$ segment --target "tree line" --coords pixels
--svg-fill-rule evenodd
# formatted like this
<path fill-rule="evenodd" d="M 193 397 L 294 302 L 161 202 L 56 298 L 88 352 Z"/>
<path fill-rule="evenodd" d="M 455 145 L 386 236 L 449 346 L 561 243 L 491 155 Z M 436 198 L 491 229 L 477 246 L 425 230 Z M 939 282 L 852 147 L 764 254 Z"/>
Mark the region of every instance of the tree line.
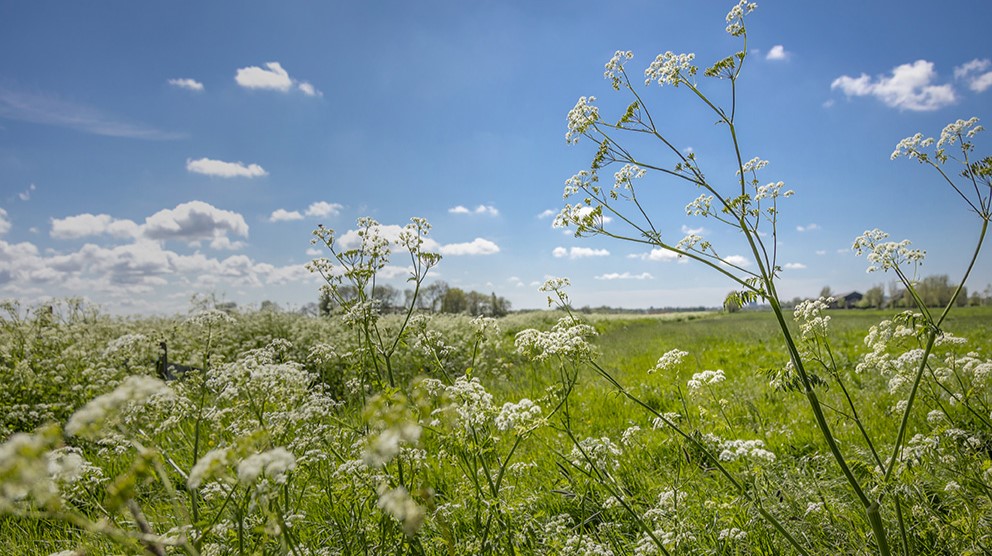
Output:
<path fill-rule="evenodd" d="M 911 308 L 916 306 L 915 302 L 909 292 L 897 281 L 893 281 L 886 285 L 877 284 L 865 291 L 861 300 L 854 305 L 859 308 Z M 924 304 L 929 307 L 944 307 L 949 303 L 954 294 L 956 285 L 951 282 L 947 274 L 927 276 L 916 283 L 917 292 Z M 974 290 L 969 293 L 967 287 L 963 287 L 955 302 L 956 306 L 992 306 L 992 284 L 985 287 L 982 291 Z M 828 285 L 821 292 L 820 296 L 827 297 L 834 295 Z"/>
<path fill-rule="evenodd" d="M 375 285 L 371 293 L 371 298 L 378 301 L 382 313 L 392 313 L 405 311 L 413 303 L 416 309 L 426 312 L 435 313 L 466 314 L 474 316 L 483 316 L 498 317 L 507 315 L 512 307 L 510 301 L 492 292 L 488 294 L 449 286 L 446 282 L 438 280 L 421 288 L 414 299 L 415 292 L 411 289 L 402 290 L 387 284 Z M 334 299 L 326 292 L 321 293 L 318 305 L 319 314 L 323 316 L 333 314 L 342 304 L 358 298 L 358 291 L 352 286 L 343 285 L 337 288 L 341 300 Z"/>

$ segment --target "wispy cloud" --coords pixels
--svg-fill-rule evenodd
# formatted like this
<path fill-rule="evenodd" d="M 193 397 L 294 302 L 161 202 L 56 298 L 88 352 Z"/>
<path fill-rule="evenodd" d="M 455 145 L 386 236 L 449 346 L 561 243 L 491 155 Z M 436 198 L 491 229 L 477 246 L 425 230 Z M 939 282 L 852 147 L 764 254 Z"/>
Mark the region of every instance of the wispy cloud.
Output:
<path fill-rule="evenodd" d="M 30 200 L 32 194 L 36 189 L 36 185 L 32 182 L 27 189 L 19 193 L 18 194 L 18 198 L 22 201 L 26 201 Z"/>
<path fill-rule="evenodd" d="M 0 236 L 6 234 L 11 228 L 11 224 L 8 218 L 8 213 L 2 208 L 0 208 Z"/>
<path fill-rule="evenodd" d="M 547 209 L 543 211 L 537 216 L 540 219 L 544 219 L 553 217 L 557 215 L 559 213 L 556 211 L 551 209 Z"/>
<path fill-rule="evenodd" d="M 206 158 L 202 158 L 195 160 L 187 159 L 186 168 L 189 172 L 212 176 L 227 178 L 238 177 L 246 177 L 251 178 L 269 175 L 259 164 L 252 164 L 246 165 L 241 162 L 228 162 Z"/>
<path fill-rule="evenodd" d="M 732 265 L 741 268 L 746 268 L 750 266 L 751 262 L 746 257 L 739 255 L 731 255 L 724 258 L 724 262 L 721 264 L 728 265 Z"/>
<path fill-rule="evenodd" d="M 894 68 L 889 75 L 880 75 L 873 79 L 863 72 L 859 77 L 841 76 L 832 82 L 831 89 L 839 89 L 847 96 L 874 96 L 890 107 L 902 110 L 919 111 L 933 111 L 953 103 L 958 99 L 954 89 L 950 84 L 938 85 L 934 83 L 937 77 L 933 63 L 922 59 L 910 64 L 903 64 Z"/>
<path fill-rule="evenodd" d="M 782 267 L 787 270 L 800 270 L 808 268 L 804 263 L 787 263 Z"/>
<path fill-rule="evenodd" d="M 205 89 L 202 83 L 190 78 L 176 78 L 174 79 L 168 79 L 167 83 L 175 87 L 185 89 L 197 92 L 201 92 Z"/>
<path fill-rule="evenodd" d="M 796 230 L 801 233 L 810 231 L 819 230 L 820 226 L 815 223 L 811 223 L 807 225 L 797 225 Z"/>
<path fill-rule="evenodd" d="M 257 66 L 250 66 L 238 69 L 235 78 L 236 82 L 242 87 L 252 89 L 272 90 L 286 93 L 295 88 L 308 96 L 322 96 L 323 94 L 307 81 L 299 81 L 290 77 L 288 73 L 279 62 L 270 62 L 265 64 L 264 68 Z"/>
<path fill-rule="evenodd" d="M 35 92 L 19 91 L 0 87 L 0 118 L 68 128 L 87 133 L 105 136 L 151 140 L 171 140 L 184 138 L 186 134 L 164 131 L 138 123 L 128 122 L 91 106 L 64 99 L 55 94 Z"/>
<path fill-rule="evenodd" d="M 976 93 L 980 93 L 992 87 L 992 60 L 988 59 L 975 59 L 955 68 L 954 73 L 955 78 L 961 80 L 965 81 L 969 88 Z"/>
<path fill-rule="evenodd" d="M 607 273 L 593 277 L 598 280 L 650 280 L 655 278 L 649 272 L 645 272 L 638 274 L 632 274 L 629 272 L 625 272 L 621 273 Z"/>

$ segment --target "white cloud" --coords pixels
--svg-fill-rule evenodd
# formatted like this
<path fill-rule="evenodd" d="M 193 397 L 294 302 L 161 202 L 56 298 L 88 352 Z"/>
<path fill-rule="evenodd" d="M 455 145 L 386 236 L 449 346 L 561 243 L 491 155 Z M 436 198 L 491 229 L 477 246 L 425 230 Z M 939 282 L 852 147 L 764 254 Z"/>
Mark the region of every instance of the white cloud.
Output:
<path fill-rule="evenodd" d="M 206 175 L 226 178 L 239 177 L 244 177 L 251 178 L 269 175 L 262 167 L 257 164 L 250 164 L 246 166 L 241 162 L 228 162 L 206 158 L 202 158 L 195 160 L 187 159 L 186 169 L 190 172 Z"/>
<path fill-rule="evenodd" d="M 748 259 L 743 256 L 739 255 L 731 255 L 724 258 L 724 265 L 733 265 L 737 267 L 744 268 L 750 267 L 751 263 Z"/>
<path fill-rule="evenodd" d="M 681 225 L 681 233 L 688 235 L 702 235 L 708 231 L 703 227 L 695 228 L 691 228 L 686 225 Z"/>
<path fill-rule="evenodd" d="M 550 209 L 546 209 L 538 215 L 538 219 L 543 219 L 552 217 L 557 216 L 558 212 Z"/>
<path fill-rule="evenodd" d="M 488 255 L 500 252 L 499 246 L 493 242 L 482 238 L 478 238 L 468 243 L 458 243 L 448 244 L 441 247 L 440 251 L 442 255 L 450 256 L 473 255 Z"/>
<path fill-rule="evenodd" d="M 305 213 L 306 216 L 315 217 L 325 217 L 338 215 L 343 208 L 342 204 L 334 203 L 329 203 L 324 201 L 321 201 L 310 204 Z"/>
<path fill-rule="evenodd" d="M 256 66 L 250 66 L 238 69 L 235 78 L 236 82 L 242 87 L 254 89 L 270 89 L 285 92 L 289 91 L 292 86 L 293 82 L 286 71 L 278 62 L 270 62 L 265 64 L 266 69 Z"/>
<path fill-rule="evenodd" d="M 249 228 L 242 215 L 235 212 L 220 209 L 201 201 L 192 201 L 178 205 L 173 209 L 164 209 L 146 218 L 142 230 L 143 235 L 149 239 L 158 240 L 174 239 L 188 241 L 215 239 L 230 233 L 247 238 Z"/>
<path fill-rule="evenodd" d="M 667 262 L 676 261 L 683 264 L 689 262 L 685 257 L 681 257 L 677 254 L 668 250 L 660 248 L 654 248 L 649 253 L 635 254 L 628 255 L 628 258 L 632 258 L 657 262 Z"/>
<path fill-rule="evenodd" d="M 308 96 L 322 96 L 321 92 L 316 89 L 312 84 L 306 81 L 300 82 L 290 77 L 287 71 L 277 62 L 270 62 L 265 64 L 265 68 L 254 66 L 239 68 L 236 73 L 235 80 L 242 87 L 252 89 L 261 89 L 288 92 L 296 85 L 299 90 Z"/>
<path fill-rule="evenodd" d="M 801 225 L 797 225 L 796 230 L 801 233 L 810 231 L 819 230 L 820 226 L 815 223 L 811 223 L 805 226 Z"/>
<path fill-rule="evenodd" d="M 315 89 L 315 87 L 310 83 L 305 81 L 298 84 L 298 89 L 306 95 L 308 96 L 317 97 L 323 96 L 323 93 Z"/>
<path fill-rule="evenodd" d="M 36 185 L 32 183 L 25 191 L 18 193 L 18 198 L 22 201 L 26 201 L 30 200 L 32 194 L 36 189 Z"/>
<path fill-rule="evenodd" d="M 783 45 L 774 45 L 769 51 L 766 56 L 766 60 L 783 60 L 787 59 L 790 55 L 790 53 L 786 51 Z"/>
<path fill-rule="evenodd" d="M 8 213 L 2 208 L 0 208 L 0 236 L 6 234 L 11 228 L 11 224 L 8 218 Z"/>
<path fill-rule="evenodd" d="M 198 92 L 202 92 L 204 90 L 204 86 L 202 83 L 190 78 L 178 78 L 174 79 L 168 79 L 168 84 L 180 88 Z"/>
<path fill-rule="evenodd" d="M 405 228 L 398 225 L 384 225 L 380 224 L 377 229 L 377 234 L 387 240 L 395 247 L 401 245 L 399 238 Z M 362 243 L 362 239 L 357 230 L 352 229 L 346 232 L 337 239 L 337 244 L 344 249 L 354 249 L 360 247 Z M 422 249 L 427 252 L 441 252 L 442 248 L 440 244 L 433 239 L 428 237 L 423 239 Z"/>
<path fill-rule="evenodd" d="M 58 126 L 98 135 L 149 140 L 172 140 L 186 138 L 185 134 L 162 131 L 142 124 L 127 122 L 93 107 L 65 100 L 54 94 L 13 90 L 0 87 L 0 117 L 38 124 Z"/>
<path fill-rule="evenodd" d="M 296 211 L 289 211 L 281 208 L 272 212 L 269 218 L 269 222 L 275 222 L 290 221 L 301 220 L 305 217 L 300 212 Z"/>
<path fill-rule="evenodd" d="M 815 251 L 815 254 L 821 256 L 826 255 L 826 250 L 819 250 Z"/>
<path fill-rule="evenodd" d="M 808 267 L 804 264 L 800 263 L 786 263 L 783 268 L 789 270 L 800 270 L 805 269 Z"/>
<path fill-rule="evenodd" d="M 831 89 L 840 89 L 847 96 L 874 96 L 890 107 L 914 111 L 932 111 L 951 104 L 957 100 L 957 95 L 950 84 L 938 85 L 933 83 L 937 76 L 933 63 L 925 60 L 919 60 L 911 64 L 902 64 L 893 69 L 890 75 L 878 76 L 875 80 L 863 73 L 857 78 L 844 75 L 834 80 L 831 85 Z"/>
<path fill-rule="evenodd" d="M 655 278 L 650 273 L 646 272 L 639 274 L 632 274 L 628 272 L 622 273 L 608 273 L 598 276 L 593 277 L 598 280 L 650 280 Z"/>
<path fill-rule="evenodd" d="M 122 238 L 138 238 L 141 233 L 140 227 L 133 221 L 124 219 L 118 220 L 106 214 L 92 215 L 94 214 L 85 213 L 60 219 L 52 219 L 51 237 L 58 239 L 76 239 L 84 237 L 106 235 Z"/>
<path fill-rule="evenodd" d="M 486 214 L 492 216 L 499 216 L 499 210 L 490 205 L 479 205 L 473 210 L 461 205 L 459 205 L 448 209 L 448 212 L 452 214 Z"/>
<path fill-rule="evenodd" d="M 606 249 L 596 249 L 585 247 L 572 247 L 569 249 L 562 247 L 556 247 L 552 253 L 555 258 L 562 258 L 567 257 L 571 259 L 594 257 L 609 256 L 610 252 Z"/>
<path fill-rule="evenodd" d="M 311 247 L 306 250 L 306 255 L 310 256 L 311 257 L 317 257 L 325 253 L 321 250 L 314 247 Z"/>
<path fill-rule="evenodd" d="M 992 87 L 992 71 L 988 71 L 992 66 L 992 60 L 988 59 L 975 59 L 955 68 L 953 76 L 957 79 L 964 80 L 973 92 L 980 93 Z"/>

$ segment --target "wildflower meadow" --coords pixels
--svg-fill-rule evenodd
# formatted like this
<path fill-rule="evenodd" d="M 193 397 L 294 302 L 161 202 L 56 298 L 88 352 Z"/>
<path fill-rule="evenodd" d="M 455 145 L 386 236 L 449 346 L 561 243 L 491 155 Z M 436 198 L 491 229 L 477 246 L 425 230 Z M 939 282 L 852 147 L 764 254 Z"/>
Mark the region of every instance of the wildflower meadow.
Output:
<path fill-rule="evenodd" d="M 736 84 L 747 74 L 747 24 L 757 6 L 742 0 L 726 14 L 726 30 L 741 48 L 701 71 L 693 54 L 665 52 L 634 71 L 634 53 L 620 50 L 606 62 L 604 76 L 624 108 L 611 117 L 594 96 L 582 96 L 567 115 L 566 142 L 591 153 L 591 164 L 567 180 L 556 225 L 580 236 L 600 236 L 664 250 L 724 277 L 732 292 L 725 306 L 764 305 L 768 311 L 676 313 L 659 316 L 588 315 L 574 309 L 565 276 L 544 283 L 550 309 L 494 317 L 435 314 L 418 308 L 417 299 L 442 256 L 427 249 L 431 224 L 416 217 L 396 236 L 369 217 L 358 221 L 358 243 L 343 245 L 333 229 L 318 227 L 310 241 L 324 253 L 309 264 L 336 310 L 322 317 L 267 310 L 230 312 L 206 302 L 180 317 L 115 318 L 73 299 L 36 307 L 6 300 L 0 311 L 0 554 L 185 554 L 189 555 L 476 554 L 660 555 L 679 554 L 991 554 L 992 539 L 992 312 L 983 307 L 959 308 L 957 301 L 982 250 L 992 212 L 992 157 L 981 155 L 979 118 L 953 121 L 937 134 L 893 139 L 892 164 L 915 164 L 934 178 L 930 195 L 956 196 L 974 222 L 974 244 L 948 304 L 934 308 L 918 295 L 918 269 L 928 253 L 906 240 L 895 241 L 869 223 L 851 245 L 868 269 L 898 280 L 916 306 L 909 310 L 833 311 L 830 298 L 809 299 L 788 310 L 778 293 L 777 225 L 795 191 L 772 177 L 737 122 Z M 734 168 L 728 175 L 704 168 L 696 154 L 678 150 L 676 135 L 651 108 L 678 94 L 700 104 L 723 133 Z M 685 198 L 685 214 L 736 231 L 737 245 L 717 245 L 694 233 L 674 240 L 657 231 L 657 183 L 665 183 L 666 199 Z M 406 265 L 411 295 L 400 310 L 385 311 L 374 291 L 386 264 Z M 756 264 L 748 267 L 726 254 L 744 250 Z"/>

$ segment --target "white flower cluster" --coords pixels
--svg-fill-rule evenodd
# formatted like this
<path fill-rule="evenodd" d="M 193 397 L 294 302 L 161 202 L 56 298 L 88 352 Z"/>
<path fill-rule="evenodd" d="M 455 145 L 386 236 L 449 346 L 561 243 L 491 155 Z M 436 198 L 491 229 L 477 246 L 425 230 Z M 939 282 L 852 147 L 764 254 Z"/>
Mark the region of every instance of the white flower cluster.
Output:
<path fill-rule="evenodd" d="M 821 297 L 815 300 L 807 300 L 803 301 L 796 306 L 794 310 L 794 318 L 799 322 L 800 326 L 801 337 L 805 340 L 812 340 L 817 337 L 825 337 L 831 317 L 829 316 L 822 316 L 822 313 L 827 310 L 834 301 L 834 297 Z"/>
<path fill-rule="evenodd" d="M 521 433 L 527 432 L 540 424 L 542 413 L 541 407 L 525 397 L 515 404 L 508 402 L 504 404 L 499 413 L 495 418 L 495 424 L 498 429 L 502 431 L 507 431 L 513 429 Z"/>
<path fill-rule="evenodd" d="M 726 31 L 733 36 L 738 36 L 745 32 L 743 21 L 745 15 L 751 13 L 757 8 L 757 4 L 746 0 L 740 0 L 741 1 L 729 11 L 726 17 L 727 26 Z"/>
<path fill-rule="evenodd" d="M 176 397 L 171 389 L 159 379 L 140 375 L 133 375 L 125 379 L 115 390 L 95 398 L 73 414 L 64 429 L 68 435 L 96 440 L 114 432 L 113 428 L 119 423 L 119 418 L 124 411 L 144 404 L 155 398 L 168 399 Z"/>
<path fill-rule="evenodd" d="M 590 473 L 594 469 L 601 471 L 612 471 L 619 465 L 618 457 L 622 455 L 622 450 L 608 436 L 599 438 L 587 438 L 579 442 L 570 452 L 569 459 L 573 465 Z"/>
<path fill-rule="evenodd" d="M 185 320 L 184 325 L 196 327 L 211 328 L 221 325 L 229 324 L 233 324 L 237 321 L 227 313 L 223 311 L 215 309 L 200 311 Z"/>
<path fill-rule="evenodd" d="M 724 529 L 719 532 L 719 540 L 724 541 L 741 541 L 745 540 L 747 536 L 746 532 L 738 528 L 731 528 L 727 529 Z"/>
<path fill-rule="evenodd" d="M 705 370 L 699 373 L 695 373 L 691 379 L 687 382 L 687 386 L 690 392 L 700 390 L 705 385 L 710 385 L 725 381 L 726 378 L 723 370 Z"/>
<path fill-rule="evenodd" d="M 30 499 L 40 506 L 57 506 L 60 500 L 58 489 L 49 472 L 50 462 L 48 453 L 57 439 L 55 427 L 51 427 L 43 431 L 32 434 L 18 432 L 12 435 L 0 446 L 0 512 L 7 510 L 16 504 L 23 503 Z"/>
<path fill-rule="evenodd" d="M 781 191 L 784 186 L 784 182 L 780 181 L 756 187 L 756 193 L 753 200 L 759 201 L 767 198 L 770 199 L 775 199 L 781 196 L 785 198 L 793 196 L 796 193 L 792 190 Z"/>
<path fill-rule="evenodd" d="M 410 422 L 396 424 L 383 430 L 371 440 L 363 455 L 364 462 L 370 467 L 383 467 L 399 454 L 403 444 L 415 445 L 419 440 L 422 430 L 419 424 Z"/>
<path fill-rule="evenodd" d="M 646 175 L 647 171 L 634 164 L 626 164 L 614 174 L 614 182 L 613 191 L 611 191 L 611 197 L 616 200 L 619 195 L 618 191 L 633 189 L 633 180 L 641 178 Z"/>
<path fill-rule="evenodd" d="M 696 74 L 698 68 L 691 64 L 696 54 L 678 54 L 668 51 L 658 56 L 645 71 L 645 84 L 648 85 L 655 81 L 660 85 L 670 84 L 676 87 L 683 82 L 689 83 L 687 78 Z"/>
<path fill-rule="evenodd" d="M 568 130 L 566 134 L 566 141 L 571 144 L 577 143 L 580 136 L 584 135 L 588 130 L 592 126 L 599 120 L 599 108 L 591 104 L 597 99 L 593 96 L 587 97 L 584 96 L 579 98 L 576 104 L 569 112 L 567 118 Z"/>
<path fill-rule="evenodd" d="M 872 230 L 867 230 L 854 241 L 852 248 L 860 257 L 865 251 L 869 251 L 867 258 L 871 264 L 866 272 L 883 271 L 896 268 L 908 262 L 918 266 L 924 259 L 927 252 L 917 249 L 909 249 L 910 241 L 906 240 L 899 242 L 885 242 L 888 234 L 876 228 Z"/>
<path fill-rule="evenodd" d="M 672 349 L 661 356 L 654 367 L 647 372 L 652 373 L 660 371 L 669 371 L 678 367 L 689 353 L 678 349 Z"/>
<path fill-rule="evenodd" d="M 610 79 L 614 90 L 619 90 L 624 78 L 624 74 L 623 65 L 628 61 L 632 59 L 633 55 L 632 51 L 627 51 L 617 50 L 611 59 L 605 65 L 604 78 Z"/>
<path fill-rule="evenodd" d="M 534 329 L 523 330 L 515 336 L 515 345 L 517 352 L 541 361 L 554 357 L 569 359 L 590 359 L 595 353 L 595 348 L 586 340 L 598 334 L 592 326 L 576 322 L 568 317 L 562 317 L 550 331 L 541 331 Z"/>
<path fill-rule="evenodd" d="M 445 388 L 445 395 L 451 402 L 451 406 L 434 411 L 442 411 L 453 410 L 457 417 L 458 423 L 467 430 L 484 425 L 490 417 L 493 411 L 493 397 L 486 390 L 477 377 L 469 379 L 463 376 L 457 378 L 454 383 Z"/>
<path fill-rule="evenodd" d="M 405 488 L 401 486 L 391 489 L 384 485 L 379 487 L 377 505 L 384 512 L 398 521 L 407 535 L 413 537 L 422 526 L 426 517 L 424 509 L 416 503 Z"/>
<path fill-rule="evenodd" d="M 983 131 L 983 127 L 977 124 L 979 120 L 976 116 L 966 120 L 958 119 L 956 122 L 949 124 L 942 130 L 940 138 L 937 144 L 938 148 L 948 145 L 952 145 L 963 137 L 963 133 L 968 138 L 973 138 L 978 132 Z M 966 132 L 967 128 L 971 128 Z"/>
<path fill-rule="evenodd" d="M 686 215 L 693 216 L 709 216 L 712 212 L 712 204 L 713 196 L 703 194 L 685 206 Z"/>
<path fill-rule="evenodd" d="M 237 475 L 240 482 L 246 485 L 254 483 L 263 473 L 274 484 L 286 484 L 288 473 L 296 467 L 296 458 L 287 450 L 280 446 L 264 452 L 251 455 L 239 462 L 237 469 Z"/>
<path fill-rule="evenodd" d="M 719 458 L 722 461 L 734 461 L 740 458 L 744 458 L 759 459 L 771 462 L 775 461 L 776 457 L 774 453 L 766 449 L 763 441 L 755 439 L 756 440 L 727 440 L 721 442 Z"/>

